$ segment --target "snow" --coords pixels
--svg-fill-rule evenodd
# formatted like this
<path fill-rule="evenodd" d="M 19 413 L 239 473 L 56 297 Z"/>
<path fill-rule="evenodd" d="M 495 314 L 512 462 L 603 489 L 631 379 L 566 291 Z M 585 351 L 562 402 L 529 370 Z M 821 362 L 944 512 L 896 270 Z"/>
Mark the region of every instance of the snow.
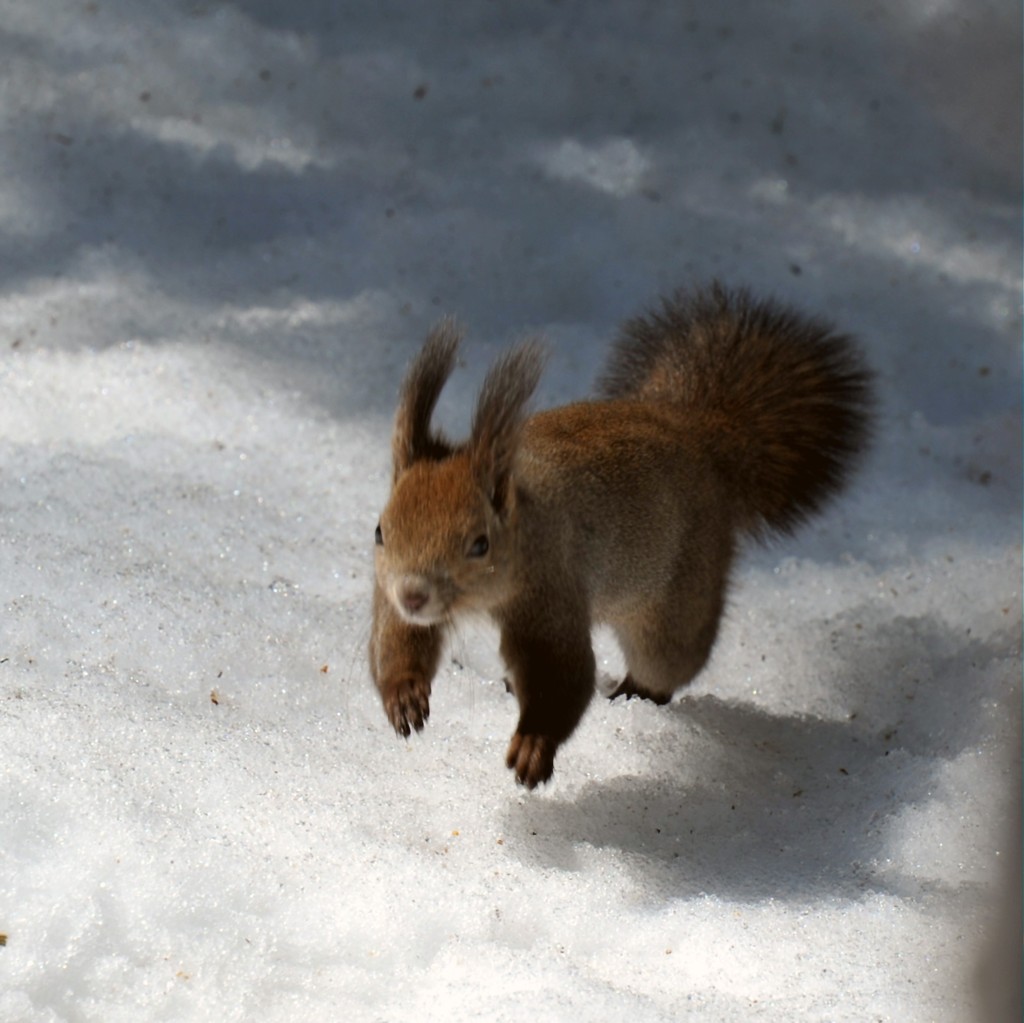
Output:
<path fill-rule="evenodd" d="M 1019 970 L 1021 623 L 1019 8 L 993 0 L 702 5 L 643 3 L 398 4 L 0 0 L 4 140 L 0 160 L 0 842 L 0 1021 L 299 1020 L 964 1021 L 1014 1018 L 996 1007 Z M 543 330 L 553 350 L 541 404 L 586 394 L 615 324 L 670 287 L 715 276 L 785 298 L 858 334 L 879 376 L 879 422 L 873 452 L 844 497 L 788 544 L 746 551 L 712 664 L 672 706 L 596 701 L 541 792 L 518 791 L 502 760 L 516 714 L 488 628 L 461 627 L 436 685 L 429 729 L 405 743 L 388 726 L 365 666 L 374 523 L 388 488 L 390 416 L 402 368 L 441 313 L 456 312 L 470 328 L 464 362 L 442 400 L 441 420 L 464 431 L 476 384 L 493 354 L 527 330 Z M 603 680 L 622 668 L 609 636 L 596 636 Z"/>

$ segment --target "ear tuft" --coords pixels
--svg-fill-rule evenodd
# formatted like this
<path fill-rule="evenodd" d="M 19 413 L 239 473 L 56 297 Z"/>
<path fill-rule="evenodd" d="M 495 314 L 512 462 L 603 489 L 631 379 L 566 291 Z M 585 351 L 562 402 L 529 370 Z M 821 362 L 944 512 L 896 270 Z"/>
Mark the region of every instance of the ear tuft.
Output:
<path fill-rule="evenodd" d="M 476 406 L 469 448 L 473 473 L 497 510 L 503 510 L 507 500 L 511 466 L 528 413 L 528 403 L 539 382 L 546 360 L 545 347 L 536 339 L 527 339 L 499 358 L 486 375 Z"/>
<path fill-rule="evenodd" d="M 446 317 L 431 330 L 421 350 L 408 369 L 401 388 L 392 437 L 393 475 L 394 480 L 416 461 L 422 459 L 440 459 L 450 454 L 454 448 L 438 433 L 431 431 L 430 421 L 442 388 L 453 370 L 462 331 L 452 317 Z"/>

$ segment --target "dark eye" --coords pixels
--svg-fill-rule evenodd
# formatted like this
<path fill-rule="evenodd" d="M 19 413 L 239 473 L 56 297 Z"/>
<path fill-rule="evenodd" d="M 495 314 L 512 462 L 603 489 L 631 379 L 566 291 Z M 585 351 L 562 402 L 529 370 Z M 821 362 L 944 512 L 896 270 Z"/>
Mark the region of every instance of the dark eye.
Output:
<path fill-rule="evenodd" d="M 380 524 L 376 525 L 375 536 L 375 544 L 379 546 L 383 546 L 383 536 Z"/>
<path fill-rule="evenodd" d="M 466 555 L 472 558 L 479 558 L 485 556 L 489 549 L 489 541 L 487 535 L 481 535 L 474 540 Z"/>

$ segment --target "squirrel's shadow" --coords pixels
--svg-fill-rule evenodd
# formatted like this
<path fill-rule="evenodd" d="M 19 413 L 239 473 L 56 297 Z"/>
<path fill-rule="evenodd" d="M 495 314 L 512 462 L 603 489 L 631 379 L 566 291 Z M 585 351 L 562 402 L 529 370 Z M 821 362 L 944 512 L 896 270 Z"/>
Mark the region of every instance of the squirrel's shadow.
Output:
<path fill-rule="evenodd" d="M 852 709 L 849 721 L 773 713 L 749 703 L 727 702 L 712 695 L 687 695 L 660 711 L 678 718 L 680 747 L 666 765 L 663 752 L 651 759 L 651 773 L 587 782 L 574 797 L 519 800 L 508 809 L 508 833 L 520 835 L 521 855 L 551 868 L 574 869 L 582 847 L 619 850 L 642 880 L 638 897 L 656 899 L 701 893 L 739 900 L 774 898 L 801 900 L 830 894 L 851 897 L 875 891 L 903 894 L 919 890 L 923 883 L 891 866 L 891 824 L 902 809 L 929 798 L 938 762 L 955 756 L 969 744 L 978 728 L 970 704 L 987 696 L 1012 701 L 1015 682 L 1002 677 L 993 662 L 1011 654 L 1015 638 L 1007 632 L 985 641 L 964 640 L 963 633 L 934 618 L 896 620 L 879 626 L 877 640 L 869 651 L 859 650 L 854 680 L 834 678 Z M 839 664 L 852 653 L 840 651 Z M 964 700 L 968 682 L 975 690 Z"/>

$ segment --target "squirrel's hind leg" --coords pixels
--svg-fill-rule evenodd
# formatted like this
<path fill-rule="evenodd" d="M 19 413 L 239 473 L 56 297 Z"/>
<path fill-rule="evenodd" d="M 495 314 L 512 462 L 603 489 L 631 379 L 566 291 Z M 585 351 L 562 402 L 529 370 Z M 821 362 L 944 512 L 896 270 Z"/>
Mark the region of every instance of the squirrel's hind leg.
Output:
<path fill-rule="evenodd" d="M 641 613 L 612 624 L 626 661 L 627 675 L 609 695 L 609 700 L 620 696 L 645 698 L 659 704 L 668 703 L 676 691 L 691 682 L 706 664 L 716 639 L 724 601 L 725 579 L 705 594 L 705 599 L 697 601 L 673 587 L 669 595 L 654 605 L 647 605 Z"/>

